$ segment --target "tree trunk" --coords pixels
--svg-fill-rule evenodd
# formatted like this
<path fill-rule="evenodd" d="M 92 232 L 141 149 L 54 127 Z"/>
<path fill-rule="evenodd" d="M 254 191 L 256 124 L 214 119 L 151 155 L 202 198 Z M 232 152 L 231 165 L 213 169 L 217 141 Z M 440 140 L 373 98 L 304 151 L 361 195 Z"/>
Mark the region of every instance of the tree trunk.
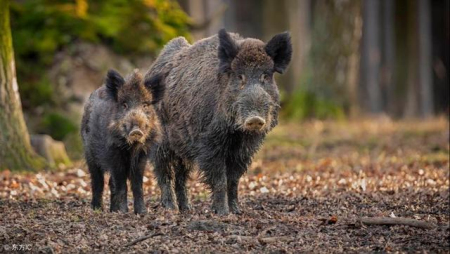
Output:
<path fill-rule="evenodd" d="M 394 20 L 395 16 L 395 5 L 394 1 L 390 0 L 383 0 L 382 4 L 383 6 L 383 19 L 382 17 L 383 25 L 383 48 L 381 84 L 385 93 L 385 99 L 386 103 L 385 107 L 387 112 L 391 115 L 395 115 L 395 108 L 397 100 L 396 95 L 396 84 L 394 75 L 395 71 L 394 69 L 395 65 L 396 56 L 395 47 L 395 25 Z"/>
<path fill-rule="evenodd" d="M 308 64 L 311 77 L 303 86 L 318 99 L 331 106 L 324 107 L 327 111 L 335 116 L 336 112 L 343 110 L 353 116 L 358 113 L 358 95 L 359 65 L 360 59 L 359 54 L 362 23 L 361 16 L 361 5 L 360 1 L 338 1 L 319 0 L 311 2 L 313 6 L 312 17 L 311 42 L 311 47 Z"/>
<path fill-rule="evenodd" d="M 35 154 L 31 147 L 28 131 L 24 121 L 18 89 L 12 44 L 9 15 L 9 0 L 0 0 L 0 93 L 0 170 L 8 169 L 13 170 L 29 170 L 40 169 L 44 167 L 45 163 L 43 159 Z"/>
<path fill-rule="evenodd" d="M 347 81 L 348 105 L 348 112 L 350 116 L 354 118 L 360 114 L 360 111 L 358 97 L 358 89 L 360 65 L 360 50 L 362 30 L 362 25 L 361 8 L 358 3 L 353 3 L 359 5 L 355 8 L 359 10 L 354 17 L 353 26 L 353 34 L 351 42 L 350 50 L 350 54 L 348 62 L 347 73 Z"/>
<path fill-rule="evenodd" d="M 409 0 L 408 3 L 408 13 L 407 17 L 408 27 L 407 26 L 408 34 L 408 53 L 407 57 L 408 61 L 407 76 L 407 81 L 406 85 L 407 89 L 406 98 L 406 103 L 404 111 L 404 117 L 409 118 L 414 118 L 419 116 L 420 107 L 419 103 L 420 99 L 419 90 L 419 76 L 418 72 L 419 60 L 418 46 L 419 36 L 417 29 L 417 15 L 418 11 L 417 0 Z"/>
<path fill-rule="evenodd" d="M 419 37 L 419 75 L 420 87 L 421 109 L 421 117 L 429 117 L 433 115 L 434 109 L 433 95 L 432 64 L 432 57 L 431 42 L 432 38 L 431 31 L 431 16 L 430 0 L 419 0 L 418 5 L 418 28 L 420 36 Z"/>
<path fill-rule="evenodd" d="M 362 63 L 363 84 L 366 88 L 368 103 L 368 108 L 371 113 L 381 113 L 383 110 L 382 94 L 381 92 L 379 79 L 381 54 L 380 49 L 380 31 L 379 27 L 380 9 L 380 2 L 377 0 L 365 0 L 363 3 L 363 40 Z"/>
<path fill-rule="evenodd" d="M 311 28 L 310 19 L 311 5 L 310 0 L 287 0 L 285 8 L 287 8 L 286 12 L 289 21 L 288 25 L 294 47 L 291 63 L 286 73 L 286 82 L 285 89 L 287 94 L 291 94 L 297 90 L 300 84 L 301 77 L 304 73 L 310 48 L 310 26 Z M 281 32 L 283 28 L 279 28 L 279 32 Z"/>

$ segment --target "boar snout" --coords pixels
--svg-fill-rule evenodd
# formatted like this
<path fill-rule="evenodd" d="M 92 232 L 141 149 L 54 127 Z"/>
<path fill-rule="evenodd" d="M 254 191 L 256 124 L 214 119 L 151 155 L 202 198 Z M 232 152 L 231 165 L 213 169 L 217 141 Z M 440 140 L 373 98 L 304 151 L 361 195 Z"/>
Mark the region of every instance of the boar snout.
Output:
<path fill-rule="evenodd" d="M 251 116 L 253 117 L 249 117 L 245 120 L 244 127 L 245 129 L 251 131 L 257 131 L 261 130 L 264 126 L 265 124 L 265 120 L 262 118 L 258 116 Z"/>
<path fill-rule="evenodd" d="M 140 129 L 139 127 L 135 126 L 130 132 L 129 134 L 130 138 L 137 140 L 139 140 L 143 135 L 144 137 L 144 134 Z"/>
<path fill-rule="evenodd" d="M 134 111 L 135 112 L 130 112 L 125 119 L 123 126 L 125 136 L 129 143 L 139 142 L 143 142 L 148 134 L 149 130 L 147 127 L 148 127 L 148 120 L 146 115 L 142 112 L 138 112 Z"/>

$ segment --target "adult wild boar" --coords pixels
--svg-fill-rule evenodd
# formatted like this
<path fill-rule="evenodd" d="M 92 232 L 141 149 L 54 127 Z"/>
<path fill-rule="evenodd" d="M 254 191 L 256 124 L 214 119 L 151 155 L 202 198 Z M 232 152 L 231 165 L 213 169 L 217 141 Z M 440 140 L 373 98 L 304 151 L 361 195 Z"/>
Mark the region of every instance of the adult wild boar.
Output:
<path fill-rule="evenodd" d="M 191 45 L 182 37 L 174 39 L 167 44 L 156 61 L 147 73 L 146 78 L 162 72 L 166 75 L 166 93 L 161 103 L 157 108 L 163 127 L 163 139 L 152 158 L 155 164 L 155 172 L 161 191 L 161 202 L 166 208 L 176 209 L 174 193 L 171 186 L 174 185 L 179 210 L 189 210 L 190 206 L 186 188 L 186 180 L 194 166 L 198 166 L 205 182 L 212 189 L 212 210 L 219 214 L 240 213 L 238 202 L 238 181 L 250 164 L 253 156 L 260 146 L 266 134 L 276 126 L 279 106 L 279 93 L 274 78 L 274 72 L 283 73 L 291 60 L 292 50 L 289 33 L 276 34 L 268 43 L 255 39 L 245 39 L 236 34 L 228 33 L 222 28 L 217 35 L 201 40 Z"/>
<path fill-rule="evenodd" d="M 116 211 L 127 212 L 127 178 L 130 179 L 134 200 L 134 213 L 145 213 L 146 209 L 144 203 L 142 186 L 144 169 L 148 156 L 149 150 L 153 144 L 161 140 L 161 128 L 159 120 L 153 106 L 163 97 L 164 87 L 160 76 L 156 76 L 145 81 L 142 76 L 136 71 L 125 79 L 114 70 L 110 70 L 107 74 L 105 85 L 93 92 L 85 106 L 81 129 L 81 134 L 85 152 L 85 156 L 91 177 L 93 198 L 92 203 L 92 209 L 102 209 L 102 197 L 104 186 L 104 172 L 109 171 L 111 175 L 109 183 L 111 194 L 111 200 L 110 211 Z"/>

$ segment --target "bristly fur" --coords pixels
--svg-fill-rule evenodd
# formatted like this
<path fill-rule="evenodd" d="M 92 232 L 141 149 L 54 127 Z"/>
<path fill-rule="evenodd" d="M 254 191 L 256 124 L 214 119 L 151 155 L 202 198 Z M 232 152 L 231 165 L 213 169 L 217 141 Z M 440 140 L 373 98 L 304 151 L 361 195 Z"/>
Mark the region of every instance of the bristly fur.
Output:
<path fill-rule="evenodd" d="M 240 177 L 245 173 L 252 160 L 253 156 L 260 147 L 267 133 L 278 124 L 279 94 L 273 75 L 275 71 L 282 72 L 290 60 L 290 42 L 285 35 L 276 37 L 267 44 L 257 39 L 244 38 L 220 29 L 219 34 L 199 41 L 192 45 L 188 44 L 184 38 L 176 38 L 167 44 L 146 75 L 146 79 L 160 73 L 168 74 L 165 79 L 167 92 L 156 108 L 162 123 L 163 133 L 162 142 L 151 154 L 155 172 L 161 192 L 161 202 L 166 208 L 185 210 L 190 210 L 189 197 L 186 182 L 192 169 L 198 166 L 204 181 L 212 190 L 212 209 L 219 214 L 239 213 L 238 200 L 238 186 Z M 252 119 L 259 119 L 260 127 L 255 129 L 247 124 Z"/>
<path fill-rule="evenodd" d="M 144 81 L 146 82 L 144 83 L 148 90 L 149 89 L 150 89 L 153 96 L 152 104 L 155 104 L 159 102 L 163 97 L 165 90 L 165 86 L 163 85 L 163 81 L 164 75 L 162 74 L 158 74 Z"/>
<path fill-rule="evenodd" d="M 234 41 L 226 31 L 225 29 L 221 29 L 218 34 L 219 40 L 218 56 L 220 60 L 219 72 L 223 73 L 228 71 L 231 70 L 231 63 L 236 56 L 239 50 L 238 47 Z"/>
<path fill-rule="evenodd" d="M 117 93 L 120 88 L 125 82 L 125 81 L 121 75 L 116 71 L 112 69 L 110 69 L 107 74 L 105 83 L 107 88 L 106 90 L 109 96 L 113 99 L 117 101 Z"/>
<path fill-rule="evenodd" d="M 104 180 L 104 173 L 108 170 L 111 174 L 109 185 L 111 192 L 111 211 L 128 211 L 127 202 L 127 179 L 130 179 L 134 200 L 134 213 L 146 213 L 145 203 L 144 205 L 142 183 L 145 166 L 152 146 L 161 141 L 161 128 L 159 119 L 151 102 L 156 98 L 162 97 L 164 83 L 161 78 L 152 79 L 145 85 L 141 74 L 134 72 L 125 79 L 116 71 L 110 70 L 107 75 L 105 85 L 93 92 L 85 106 L 81 128 L 81 132 L 86 161 L 91 175 L 93 197 L 91 206 L 95 209 L 101 209 Z M 137 136 L 131 135 L 132 130 L 139 130 L 141 134 Z M 158 87 L 157 94 L 153 94 L 153 87 Z"/>
<path fill-rule="evenodd" d="M 291 39 L 289 32 L 284 32 L 273 37 L 266 45 L 265 49 L 268 55 L 273 59 L 274 63 L 274 69 L 279 73 L 283 73 L 287 67 L 290 61 L 292 56 L 292 52 Z"/>

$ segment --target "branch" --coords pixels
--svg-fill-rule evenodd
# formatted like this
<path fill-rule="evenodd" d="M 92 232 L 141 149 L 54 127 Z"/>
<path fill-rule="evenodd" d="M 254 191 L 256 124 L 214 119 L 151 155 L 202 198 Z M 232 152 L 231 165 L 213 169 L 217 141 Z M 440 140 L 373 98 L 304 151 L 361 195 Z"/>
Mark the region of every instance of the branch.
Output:
<path fill-rule="evenodd" d="M 136 244 L 147 239 L 158 236 L 163 235 L 162 233 L 155 233 L 153 234 L 147 235 L 139 238 L 125 245 L 125 247 L 128 247 Z"/>
<path fill-rule="evenodd" d="M 435 227 L 435 225 L 424 221 L 414 220 L 416 219 L 402 218 L 401 218 L 379 217 L 364 217 L 359 219 L 360 222 L 366 225 L 404 225 L 409 226 L 426 229 L 430 229 Z"/>
<path fill-rule="evenodd" d="M 229 238 L 240 241 L 259 241 L 260 243 L 269 244 L 274 243 L 280 241 L 285 242 L 289 242 L 294 240 L 294 237 L 284 236 L 265 237 L 251 236 L 231 235 L 227 237 Z"/>

